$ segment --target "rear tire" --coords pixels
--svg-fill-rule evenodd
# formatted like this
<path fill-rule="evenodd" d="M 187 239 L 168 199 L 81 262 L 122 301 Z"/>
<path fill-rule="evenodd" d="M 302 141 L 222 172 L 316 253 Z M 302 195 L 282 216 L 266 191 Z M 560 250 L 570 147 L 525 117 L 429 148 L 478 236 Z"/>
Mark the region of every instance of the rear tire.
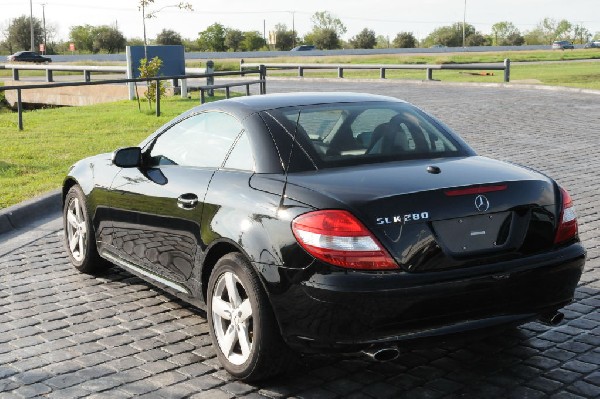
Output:
<path fill-rule="evenodd" d="M 211 336 L 219 361 L 230 374 L 245 381 L 255 381 L 286 372 L 293 358 L 292 352 L 283 341 L 269 302 L 254 271 L 248 261 L 240 253 L 229 253 L 218 261 L 209 279 L 207 313 Z"/>
<path fill-rule="evenodd" d="M 85 196 L 83 192 L 79 186 L 75 185 L 68 192 L 65 198 L 63 211 L 64 239 L 65 246 L 71 263 L 81 272 L 89 274 L 97 274 L 105 270 L 108 266 L 108 262 L 101 258 L 97 251 L 94 229 L 88 214 Z"/>

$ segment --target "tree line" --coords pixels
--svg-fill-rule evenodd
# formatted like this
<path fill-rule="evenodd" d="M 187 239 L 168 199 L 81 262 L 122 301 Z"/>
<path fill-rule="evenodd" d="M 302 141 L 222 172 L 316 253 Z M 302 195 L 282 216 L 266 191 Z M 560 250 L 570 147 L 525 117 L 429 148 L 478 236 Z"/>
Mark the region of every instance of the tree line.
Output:
<path fill-rule="evenodd" d="M 311 17 L 312 30 L 302 36 L 282 23 L 276 24 L 268 36 L 268 40 L 258 31 L 243 31 L 225 26 L 216 22 L 201 31 L 196 39 L 186 39 L 174 30 L 164 29 L 150 43 L 161 45 L 184 45 L 187 51 L 228 51 L 289 50 L 300 44 L 308 44 L 324 50 L 346 48 L 364 49 L 383 48 L 408 48 L 442 46 L 450 47 L 473 46 L 497 46 L 546 45 L 555 40 L 567 40 L 577 43 L 584 43 L 592 39 L 600 40 L 600 31 L 594 35 L 582 25 L 563 20 L 558 21 L 550 18 L 543 18 L 534 29 L 522 32 L 510 21 L 501 21 L 494 24 L 490 32 L 485 34 L 476 30 L 475 26 L 459 22 L 446 26 L 437 27 L 420 42 L 412 32 L 402 31 L 392 38 L 376 34 L 374 30 L 366 27 L 347 41 L 341 38 L 348 31 L 343 22 L 329 11 L 318 11 Z M 68 53 L 70 43 L 74 43 L 76 51 L 88 53 L 115 53 L 123 51 L 126 45 L 144 45 L 143 40 L 138 38 L 126 39 L 117 26 L 107 26 L 77 25 L 70 28 L 68 42 L 55 41 L 55 29 L 50 25 L 45 31 L 40 20 L 33 18 L 35 50 L 46 39 L 46 54 Z M 11 21 L 8 26 L 0 31 L 1 36 L 0 49 L 10 53 L 30 49 L 30 19 L 24 15 Z"/>

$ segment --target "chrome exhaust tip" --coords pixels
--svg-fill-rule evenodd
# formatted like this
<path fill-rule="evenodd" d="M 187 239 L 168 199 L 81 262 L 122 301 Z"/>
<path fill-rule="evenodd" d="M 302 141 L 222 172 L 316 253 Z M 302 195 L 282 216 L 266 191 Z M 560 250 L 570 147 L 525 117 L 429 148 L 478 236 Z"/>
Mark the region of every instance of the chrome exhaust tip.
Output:
<path fill-rule="evenodd" d="M 370 348 L 362 351 L 363 354 L 376 361 L 383 362 L 391 361 L 397 359 L 401 353 L 397 347 L 377 347 L 375 348 Z"/>
<path fill-rule="evenodd" d="M 555 312 L 551 313 L 545 314 L 539 317 L 539 321 L 546 325 L 555 326 L 561 323 L 564 318 L 564 314 L 561 312 Z"/>

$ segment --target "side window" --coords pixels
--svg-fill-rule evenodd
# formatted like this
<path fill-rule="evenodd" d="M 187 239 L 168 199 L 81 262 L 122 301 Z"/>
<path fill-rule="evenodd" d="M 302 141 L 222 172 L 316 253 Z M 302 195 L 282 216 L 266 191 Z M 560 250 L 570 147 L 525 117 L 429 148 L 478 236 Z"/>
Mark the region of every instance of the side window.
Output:
<path fill-rule="evenodd" d="M 233 169 L 250 171 L 254 171 L 254 161 L 250 144 L 247 134 L 243 132 L 230 153 L 224 166 L 229 169 Z"/>
<path fill-rule="evenodd" d="M 175 165 L 199 167 L 220 167 L 235 139 L 242 130 L 242 126 L 239 121 L 230 115 L 220 112 L 208 112 L 196 115 L 183 120 L 170 128 L 156 139 L 150 154 L 151 164 L 155 166 L 162 165 Z"/>

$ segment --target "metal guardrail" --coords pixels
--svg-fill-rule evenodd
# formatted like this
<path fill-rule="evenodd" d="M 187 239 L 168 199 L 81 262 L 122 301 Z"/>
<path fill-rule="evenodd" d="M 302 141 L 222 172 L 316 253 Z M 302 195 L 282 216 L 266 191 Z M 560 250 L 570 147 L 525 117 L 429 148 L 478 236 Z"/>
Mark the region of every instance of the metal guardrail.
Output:
<path fill-rule="evenodd" d="M 91 82 L 91 73 L 121 73 L 125 74 L 128 69 L 124 66 L 85 66 L 63 65 L 40 65 L 14 64 L 10 63 L 2 66 L 2 69 L 12 69 L 12 80 L 16 81 L 20 80 L 19 71 L 22 70 L 42 70 L 46 71 L 46 82 L 54 82 L 53 73 L 55 71 L 68 72 L 83 72 L 85 82 Z"/>
<path fill-rule="evenodd" d="M 20 64 L 8 63 L 6 64 L 0 64 L 0 69 L 12 69 L 12 80 L 19 81 L 20 77 L 19 71 L 24 70 L 42 70 L 46 71 L 46 82 L 54 82 L 53 71 L 68 72 L 82 72 L 84 77 L 84 81 L 91 82 L 91 73 L 110 73 L 127 74 L 127 66 L 101 66 L 85 65 L 81 66 L 73 65 L 51 64 L 38 65 L 26 64 Z M 206 73 L 205 68 L 186 68 L 186 73 L 196 74 L 199 73 Z"/>
<path fill-rule="evenodd" d="M 172 76 L 163 76 L 147 78 L 115 79 L 94 81 L 76 82 L 65 82 L 55 83 L 0 86 L 0 91 L 17 90 L 17 100 L 18 122 L 19 130 L 23 130 L 23 108 L 21 94 L 22 90 L 55 88 L 60 87 L 89 86 L 112 84 L 147 82 L 148 83 L 154 81 L 158 84 L 161 80 L 177 80 L 195 78 L 208 78 L 232 76 L 243 76 L 255 74 L 259 76 L 258 80 L 246 82 L 235 82 L 216 85 L 211 85 L 203 86 L 204 90 L 223 88 L 227 88 L 244 85 L 248 85 L 246 93 L 249 94 L 249 84 L 259 84 L 259 90 L 260 94 L 266 94 L 266 69 L 263 65 L 255 69 L 240 71 L 225 71 L 209 73 L 180 75 Z M 160 116 L 160 91 L 156 92 L 156 116 Z"/>
<path fill-rule="evenodd" d="M 211 92 L 216 89 L 220 89 L 224 88 L 226 93 L 226 98 L 230 98 L 230 88 L 232 87 L 245 86 L 246 90 L 246 95 L 249 96 L 250 94 L 250 85 L 255 84 L 259 84 L 261 88 L 261 94 L 265 94 L 262 91 L 266 92 L 266 79 L 259 79 L 257 80 L 248 81 L 240 82 L 233 82 L 222 84 L 214 85 L 216 84 L 201 86 L 197 88 L 200 90 L 200 100 L 201 104 L 205 104 L 205 92 L 213 93 Z"/>
<path fill-rule="evenodd" d="M 499 70 L 504 71 L 504 82 L 510 82 L 510 59 L 505 59 L 503 63 L 452 64 L 302 64 L 280 63 L 269 63 L 261 64 L 268 70 L 284 70 L 297 69 L 299 77 L 304 77 L 304 70 L 337 70 L 338 78 L 344 78 L 344 70 L 380 70 L 380 79 L 386 79 L 386 70 L 426 70 L 426 80 L 433 80 L 433 70 Z M 259 64 L 254 63 L 248 63 L 240 62 L 240 68 L 241 72 L 247 68 L 256 68 Z"/>

